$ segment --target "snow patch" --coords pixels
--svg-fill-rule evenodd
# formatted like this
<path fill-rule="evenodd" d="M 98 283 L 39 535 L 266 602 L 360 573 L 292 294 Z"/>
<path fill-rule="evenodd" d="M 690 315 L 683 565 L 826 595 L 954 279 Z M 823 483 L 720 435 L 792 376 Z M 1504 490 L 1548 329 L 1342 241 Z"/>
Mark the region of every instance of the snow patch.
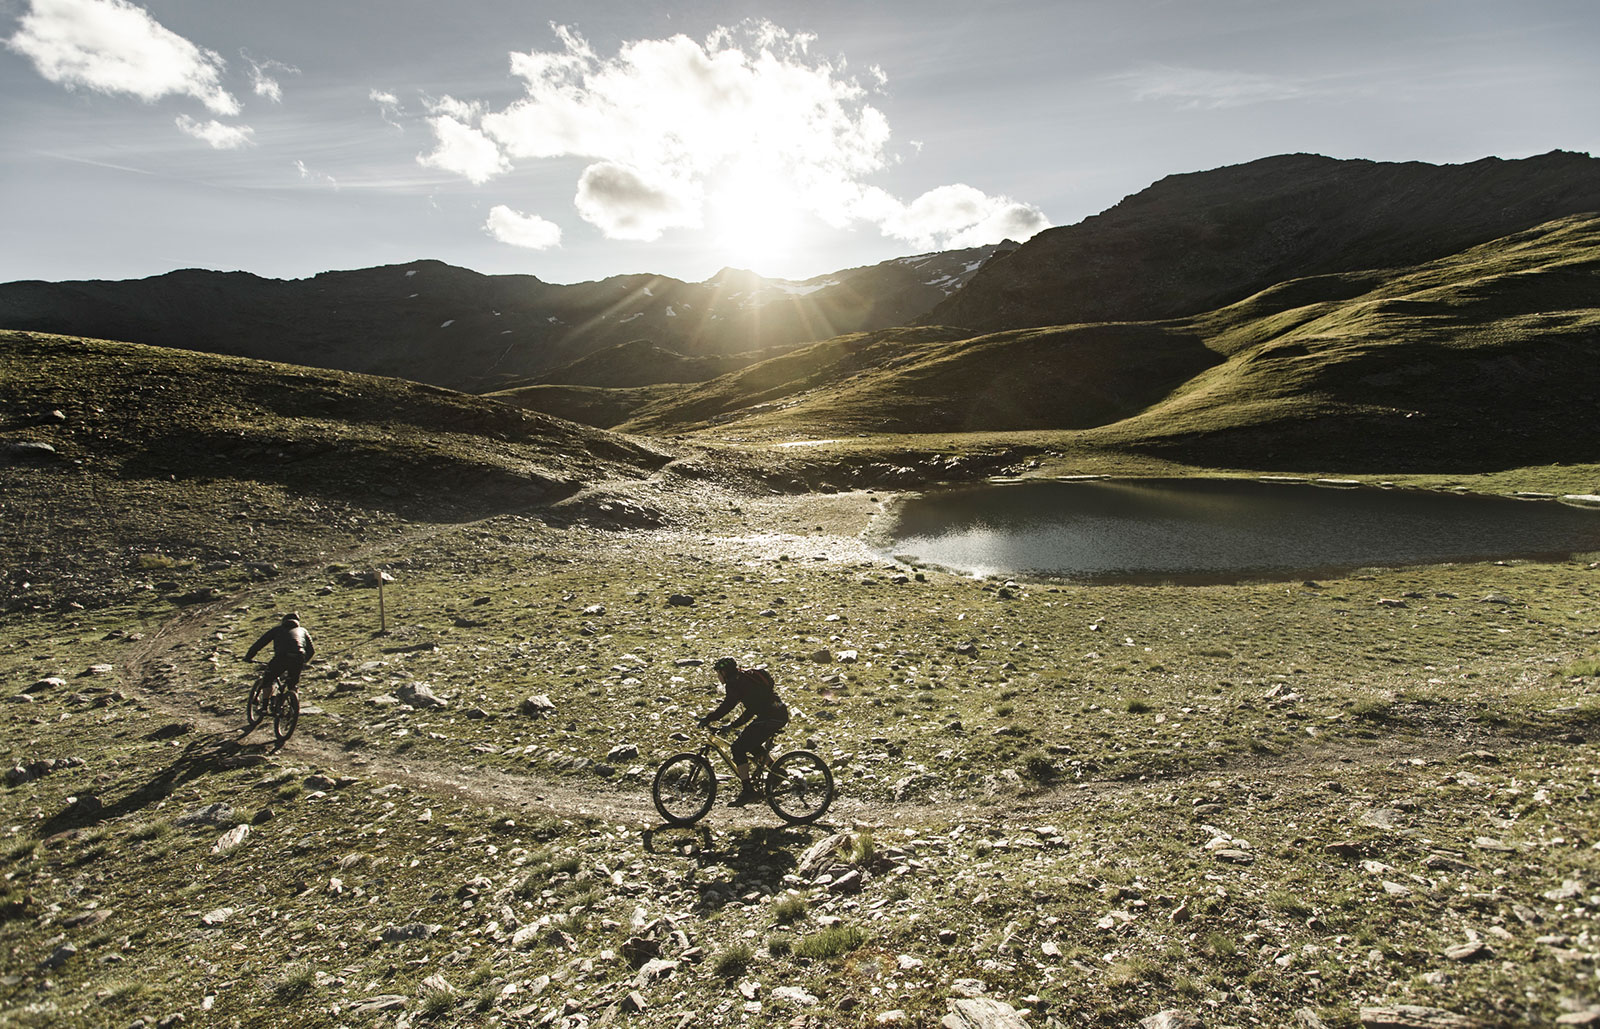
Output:
<path fill-rule="evenodd" d="M 673 306 L 669 305 L 664 314 L 668 317 L 676 317 L 676 312 Z"/>
<path fill-rule="evenodd" d="M 440 328 L 447 328 L 454 323 L 455 319 L 448 319 L 441 323 Z"/>
<path fill-rule="evenodd" d="M 643 317 L 645 312 L 635 312 L 619 319 L 619 324 L 624 324 Z"/>
<path fill-rule="evenodd" d="M 414 276 L 417 274 L 417 270 L 413 269 L 405 272 L 405 277 L 409 278 Z"/>

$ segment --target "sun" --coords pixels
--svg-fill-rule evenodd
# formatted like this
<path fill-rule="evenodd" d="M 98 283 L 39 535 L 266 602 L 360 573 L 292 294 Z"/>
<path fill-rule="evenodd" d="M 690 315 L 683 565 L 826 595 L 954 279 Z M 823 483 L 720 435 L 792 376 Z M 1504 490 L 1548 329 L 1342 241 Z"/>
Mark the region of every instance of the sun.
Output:
<path fill-rule="evenodd" d="M 752 168 L 742 167 L 716 178 L 707 198 L 710 243 L 724 264 L 768 275 L 774 275 L 788 258 L 803 234 L 805 222 L 804 211 L 792 186 L 780 175 L 764 175 Z"/>

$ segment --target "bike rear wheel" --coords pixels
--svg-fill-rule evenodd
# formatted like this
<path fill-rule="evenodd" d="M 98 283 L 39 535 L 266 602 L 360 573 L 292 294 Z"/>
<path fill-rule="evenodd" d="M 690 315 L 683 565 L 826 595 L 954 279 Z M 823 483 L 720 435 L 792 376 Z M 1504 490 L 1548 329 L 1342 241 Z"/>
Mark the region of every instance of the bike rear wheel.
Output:
<path fill-rule="evenodd" d="M 717 787 L 715 771 L 709 760 L 700 754 L 684 752 L 669 757 L 659 767 L 652 786 L 652 797 L 657 810 L 669 825 L 678 826 L 690 825 L 702 818 L 711 808 L 715 800 Z"/>
<path fill-rule="evenodd" d="M 287 742 L 294 732 L 297 725 L 300 709 L 297 694 L 291 690 L 281 695 L 274 709 L 274 738 L 280 745 Z"/>
<path fill-rule="evenodd" d="M 267 705 L 271 680 L 263 678 L 255 683 L 250 690 L 247 701 L 246 716 L 248 729 L 252 729 L 260 722 L 267 712 Z"/>
<path fill-rule="evenodd" d="M 805 751 L 792 751 L 776 759 L 766 778 L 765 790 L 767 803 L 775 813 L 791 824 L 807 824 L 821 817 L 832 803 L 835 791 L 831 770 L 818 755 Z"/>

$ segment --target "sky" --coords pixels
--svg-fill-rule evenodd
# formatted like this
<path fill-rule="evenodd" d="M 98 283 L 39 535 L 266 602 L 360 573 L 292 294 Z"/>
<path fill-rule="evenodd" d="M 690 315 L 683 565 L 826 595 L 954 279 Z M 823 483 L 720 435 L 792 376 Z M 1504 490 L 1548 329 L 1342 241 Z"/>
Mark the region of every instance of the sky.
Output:
<path fill-rule="evenodd" d="M 238 270 L 281 279 L 430 258 L 491 274 L 520 273 L 563 284 L 643 271 L 698 282 L 729 266 L 794 280 L 919 253 L 1018 239 L 1097 214 L 1161 178 L 1286 153 L 1452 164 L 1565 150 L 1600 154 L 1600 2 L 1584 0 L 668 0 L 645 4 L 613 0 L 0 0 L 0 281 L 139 278 L 181 268 Z"/>

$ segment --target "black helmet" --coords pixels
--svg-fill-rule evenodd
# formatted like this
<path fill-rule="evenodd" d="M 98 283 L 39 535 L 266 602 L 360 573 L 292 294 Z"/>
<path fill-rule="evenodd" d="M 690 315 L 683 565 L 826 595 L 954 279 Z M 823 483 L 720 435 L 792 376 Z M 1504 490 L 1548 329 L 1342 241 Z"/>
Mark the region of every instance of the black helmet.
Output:
<path fill-rule="evenodd" d="M 724 657 L 715 661 L 712 666 L 713 670 L 719 674 L 732 672 L 737 670 L 738 666 L 736 660 L 730 657 Z"/>
<path fill-rule="evenodd" d="M 283 615 L 281 620 L 286 623 L 291 621 L 298 622 L 299 618 L 297 612 L 290 612 Z"/>

